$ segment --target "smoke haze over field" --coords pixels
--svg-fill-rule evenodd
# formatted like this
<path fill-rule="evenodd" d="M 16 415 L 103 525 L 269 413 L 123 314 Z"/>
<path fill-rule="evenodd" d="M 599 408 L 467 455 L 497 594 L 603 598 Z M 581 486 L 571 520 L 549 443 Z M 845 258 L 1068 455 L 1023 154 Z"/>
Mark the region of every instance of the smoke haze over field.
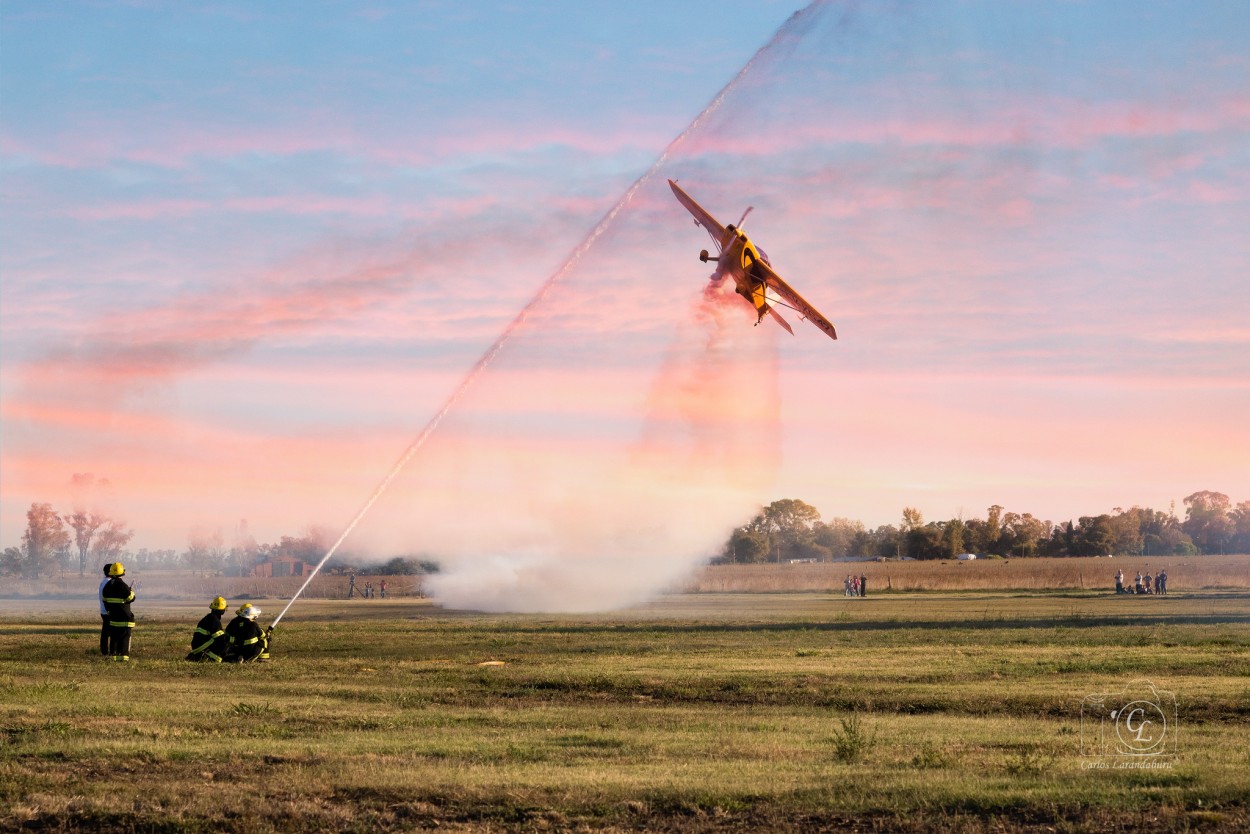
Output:
<path fill-rule="evenodd" d="M 748 339 L 750 317 L 729 289 L 704 293 L 689 325 L 681 327 L 647 398 L 640 438 L 590 450 L 555 438 L 544 454 L 521 460 L 494 455 L 485 469 L 493 483 L 440 494 L 441 511 L 420 514 L 422 537 L 440 559 L 442 570 L 426 583 L 436 600 L 452 607 L 512 611 L 598 611 L 639 603 L 685 577 L 692 568 L 716 553 L 730 530 L 751 512 L 775 475 L 779 447 L 776 369 L 774 340 Z M 490 516 L 488 531 L 476 531 L 470 515 L 478 507 Z M 443 459 L 455 468 L 459 454 Z M 575 467 L 568 466 L 571 456 L 582 457 Z"/>
<path fill-rule="evenodd" d="M 318 525 L 341 531 L 413 437 L 579 242 L 769 37 L 778 34 L 712 110 L 667 155 L 526 320 L 344 543 L 351 554 L 436 556 L 447 566 L 436 587 L 447 604 L 500 609 L 623 605 L 675 579 L 761 504 L 789 496 L 870 526 L 896 522 L 904 505 L 937 519 L 979 515 L 991 503 L 1057 522 L 1119 506 L 1166 507 L 1198 489 L 1250 495 L 1250 244 L 1249 8 L 1243 3 L 814 3 L 796 16 L 778 4 L 709 2 L 634 8 L 475 3 L 457 15 L 401 6 L 369 15 L 223 2 L 206 7 L 95 4 L 72 15 L 2 5 L 4 110 L 0 133 L 6 200 L 0 206 L 0 539 L 16 546 L 33 501 L 73 508 L 72 476 L 86 472 L 111 485 L 107 506 L 136 531 L 131 548 L 185 548 L 190 529 L 233 530 L 242 518 L 262 543 Z M 839 327 L 836 344 L 800 321 L 792 338 L 768 322 L 754 328 L 740 299 L 702 299 L 704 237 L 667 191 L 670 176 L 724 223 L 755 207 L 745 226 L 782 275 Z M 180 41 L 191 30 L 204 49 L 148 48 Z"/>

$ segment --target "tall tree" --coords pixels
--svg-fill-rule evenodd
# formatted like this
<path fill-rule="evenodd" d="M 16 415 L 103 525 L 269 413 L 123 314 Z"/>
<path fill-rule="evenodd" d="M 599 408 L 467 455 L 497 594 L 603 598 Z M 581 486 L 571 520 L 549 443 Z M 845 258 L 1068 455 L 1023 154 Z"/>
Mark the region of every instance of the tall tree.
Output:
<path fill-rule="evenodd" d="M 944 526 L 941 522 L 932 522 L 928 524 L 913 528 L 906 534 L 907 548 L 907 554 L 913 558 L 922 560 L 939 559 L 946 555 L 945 535 Z"/>
<path fill-rule="evenodd" d="M 97 530 L 105 523 L 105 517 L 97 513 L 81 509 L 77 509 L 65 519 L 74 532 L 74 543 L 78 551 L 80 576 L 85 576 L 85 571 L 92 542 Z"/>
<path fill-rule="evenodd" d="M 184 563 L 190 568 L 203 574 L 216 571 L 220 568 L 226 553 L 223 543 L 223 537 L 220 530 L 210 530 L 206 528 L 198 527 L 191 531 L 188 538 L 188 547 L 183 556 Z"/>
<path fill-rule="evenodd" d="M 28 525 L 23 537 L 23 548 L 25 571 L 30 578 L 38 579 L 44 569 L 55 566 L 61 554 L 66 552 L 70 546 L 71 538 L 60 515 L 48 503 L 32 503 L 27 515 Z"/>
<path fill-rule="evenodd" d="M 1182 527 L 1202 553 L 1215 554 L 1224 553 L 1227 546 L 1231 541 L 1235 530 L 1235 523 L 1230 515 L 1231 503 L 1229 497 L 1221 493 L 1210 491 L 1199 491 L 1184 498 L 1187 518 Z"/>
<path fill-rule="evenodd" d="M 1250 553 L 1250 501 L 1242 501 L 1234 507 L 1230 514 L 1234 527 L 1233 535 L 1230 550 L 1237 553 Z"/>
<path fill-rule="evenodd" d="M 851 550 L 857 537 L 863 533 L 865 528 L 862 522 L 841 518 L 834 518 L 827 524 L 818 521 L 813 527 L 813 533 L 814 541 L 828 551 L 830 557 L 834 559 L 842 559 L 851 554 Z"/>
<path fill-rule="evenodd" d="M 1098 556 L 1111 554 L 1114 548 L 1115 534 L 1110 515 L 1105 514 L 1093 517 L 1080 517 L 1075 533 L 1075 538 L 1070 555 L 1081 556 Z"/>
<path fill-rule="evenodd" d="M 770 553 L 766 535 L 761 532 L 751 530 L 747 527 L 741 527 L 734 530 L 725 546 L 722 557 L 724 561 L 742 564 L 766 562 Z"/>
<path fill-rule="evenodd" d="M 126 545 L 134 538 L 135 530 L 127 528 L 125 522 L 114 519 L 110 519 L 98 530 L 92 550 L 93 555 L 102 563 L 118 561 Z"/>
<path fill-rule="evenodd" d="M 912 507 L 905 507 L 902 512 L 899 543 L 903 550 L 895 555 L 902 556 L 915 555 L 910 552 L 915 533 L 923 527 L 923 517 L 920 510 Z"/>
<path fill-rule="evenodd" d="M 964 545 L 965 523 L 959 518 L 950 521 L 944 526 L 944 550 L 947 557 L 954 558 L 965 552 Z"/>
<path fill-rule="evenodd" d="M 1048 532 L 1049 523 L 1041 521 L 1029 513 L 1020 514 L 1009 512 L 1003 516 L 999 541 L 1001 545 L 1002 555 L 1015 555 L 1026 557 L 1034 555 L 1040 543 Z"/>
<path fill-rule="evenodd" d="M 985 550 L 990 553 L 1000 555 L 1006 555 L 1002 541 L 1002 519 L 1003 507 L 999 505 L 993 505 L 987 509 L 987 517 L 985 523 Z"/>
<path fill-rule="evenodd" d="M 110 514 L 105 508 L 110 502 L 113 486 L 107 478 L 98 478 L 92 473 L 74 473 L 70 480 L 70 488 L 73 504 L 73 512 L 64 519 L 74 531 L 74 543 L 78 551 L 80 576 L 84 576 L 93 538 L 98 530 L 105 524 L 110 522 Z"/>
<path fill-rule="evenodd" d="M 771 560 L 781 561 L 783 551 L 792 552 L 811 541 L 813 525 L 820 520 L 819 511 L 814 507 L 798 499 L 780 499 L 769 504 L 762 512 L 765 529 L 769 534 L 772 545 Z"/>

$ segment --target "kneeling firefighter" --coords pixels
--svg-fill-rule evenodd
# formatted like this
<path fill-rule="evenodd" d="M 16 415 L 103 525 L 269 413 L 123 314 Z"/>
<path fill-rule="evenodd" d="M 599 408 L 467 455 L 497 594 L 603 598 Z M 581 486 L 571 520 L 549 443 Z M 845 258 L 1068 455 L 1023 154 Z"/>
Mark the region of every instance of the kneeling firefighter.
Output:
<path fill-rule="evenodd" d="M 100 591 L 100 597 L 108 612 L 109 624 L 109 655 L 116 661 L 129 661 L 130 644 L 135 621 L 131 608 L 135 595 L 131 587 L 124 581 L 125 569 L 120 561 L 108 566 L 109 580 Z"/>
<path fill-rule="evenodd" d="M 256 620 L 263 611 L 247 602 L 237 610 L 235 617 L 225 629 L 229 639 L 229 652 L 224 660 L 231 662 L 269 661 L 268 640 L 272 628 L 263 630 Z"/>
<path fill-rule="evenodd" d="M 220 663 L 226 655 L 229 644 L 229 638 L 222 624 L 222 617 L 227 607 L 227 601 L 219 595 L 210 604 L 210 611 L 199 622 L 191 639 L 191 650 L 185 658 L 189 661 L 204 661 Z"/>

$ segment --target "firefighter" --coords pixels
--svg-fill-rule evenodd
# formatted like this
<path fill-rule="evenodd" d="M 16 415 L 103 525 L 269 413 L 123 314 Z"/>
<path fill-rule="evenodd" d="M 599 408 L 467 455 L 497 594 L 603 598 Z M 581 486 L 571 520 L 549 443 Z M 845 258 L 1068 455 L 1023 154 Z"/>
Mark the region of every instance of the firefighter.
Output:
<path fill-rule="evenodd" d="M 103 591 L 109 580 L 109 573 L 112 563 L 103 565 L 103 577 L 99 584 L 98 592 L 99 608 L 102 621 L 100 636 L 100 654 L 105 657 L 109 656 L 110 630 L 108 609 L 105 604 Z"/>
<path fill-rule="evenodd" d="M 235 617 L 225 629 L 230 641 L 229 653 L 225 659 L 231 662 L 265 661 L 269 660 L 268 647 L 268 632 L 262 629 L 256 620 L 263 611 L 247 602 L 237 610 Z"/>
<path fill-rule="evenodd" d="M 191 650 L 185 658 L 189 661 L 203 661 L 221 663 L 227 652 L 230 640 L 223 627 L 221 619 L 227 607 L 227 601 L 219 595 L 210 604 L 210 611 L 199 621 L 191 640 Z"/>
<path fill-rule="evenodd" d="M 131 607 L 135 594 L 129 585 L 124 581 L 125 571 L 123 563 L 116 562 L 109 565 L 109 580 L 101 591 L 101 597 L 108 611 L 110 632 L 109 653 L 115 661 L 128 662 L 131 638 L 135 622 Z"/>

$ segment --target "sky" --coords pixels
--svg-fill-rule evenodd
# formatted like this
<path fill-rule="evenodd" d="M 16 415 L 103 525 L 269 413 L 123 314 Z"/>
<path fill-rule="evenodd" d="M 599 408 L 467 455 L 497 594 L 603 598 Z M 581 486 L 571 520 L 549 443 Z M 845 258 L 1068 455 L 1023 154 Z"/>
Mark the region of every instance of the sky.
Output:
<path fill-rule="evenodd" d="M 1250 13 L 1244 2 L 767 2 L 46 3 L 4 1 L 0 27 L 0 545 L 18 545 L 31 502 L 97 504 L 136 529 L 132 547 L 184 549 L 191 529 L 247 530 L 261 542 L 319 527 L 342 531 L 424 428 L 430 434 L 354 536 L 361 553 L 432 553 L 466 565 L 459 582 L 526 568 L 543 553 L 681 551 L 680 565 L 705 556 L 760 505 L 787 496 L 874 528 L 916 506 L 927 520 L 981 517 L 992 504 L 1057 522 L 1136 505 L 1165 510 L 1201 489 L 1250 500 Z M 793 337 L 704 290 L 710 270 L 696 255 L 710 243 L 670 195 L 671 177 L 725 224 L 753 206 L 745 227 L 782 275 L 839 328 L 836 343 L 800 321 Z M 87 498 L 70 485 L 83 472 L 109 484 Z"/>

